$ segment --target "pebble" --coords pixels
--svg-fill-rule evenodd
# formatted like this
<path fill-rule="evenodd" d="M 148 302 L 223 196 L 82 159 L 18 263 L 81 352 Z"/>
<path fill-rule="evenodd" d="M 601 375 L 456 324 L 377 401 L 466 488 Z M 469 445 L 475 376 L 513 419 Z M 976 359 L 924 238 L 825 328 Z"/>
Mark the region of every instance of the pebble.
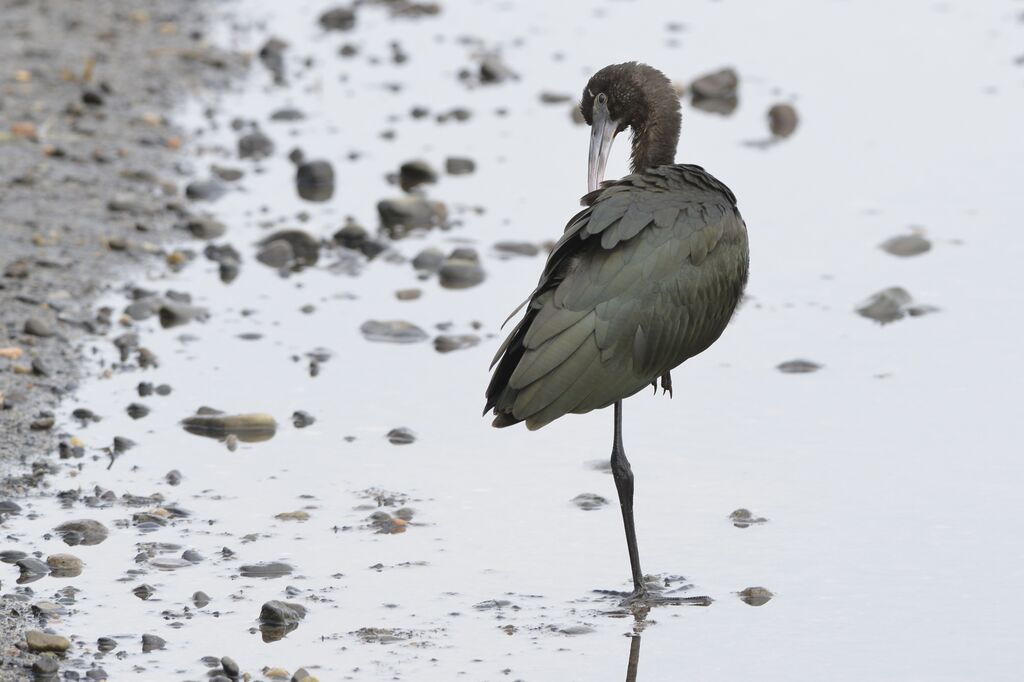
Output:
<path fill-rule="evenodd" d="M 417 288 L 410 288 L 406 289 L 402 289 L 395 292 L 396 298 L 402 301 L 407 301 L 419 299 L 422 295 L 422 290 Z"/>
<path fill-rule="evenodd" d="M 766 523 L 768 519 L 754 515 L 751 511 L 745 508 L 738 508 L 731 513 L 729 518 L 735 527 L 740 528 L 747 528 L 751 526 Z"/>
<path fill-rule="evenodd" d="M 821 369 L 822 365 L 808 360 L 800 359 L 796 359 L 780 363 L 776 368 L 781 372 L 791 374 L 811 373 Z"/>
<path fill-rule="evenodd" d="M 60 553 L 47 556 L 46 563 L 50 568 L 52 577 L 76 577 L 82 573 L 83 563 L 81 559 L 71 554 Z"/>
<path fill-rule="evenodd" d="M 52 337 L 55 333 L 55 328 L 53 323 L 48 318 L 33 315 L 28 318 L 24 325 L 24 331 L 28 334 L 39 337 Z"/>
<path fill-rule="evenodd" d="M 441 266 L 439 270 L 440 283 L 442 287 L 453 289 L 459 289 L 468 288 L 479 284 L 485 280 L 485 273 L 478 261 L 465 258 L 449 257 Z"/>
<path fill-rule="evenodd" d="M 408 192 L 419 185 L 436 183 L 438 178 L 437 172 L 425 160 L 414 160 L 402 164 L 399 170 L 399 183 L 402 189 Z"/>
<path fill-rule="evenodd" d="M 572 503 L 579 508 L 583 510 L 588 511 L 600 508 L 608 504 L 608 500 L 600 495 L 589 493 L 582 493 L 573 498 Z"/>
<path fill-rule="evenodd" d="M 472 174 L 476 168 L 476 164 L 474 160 L 466 157 L 447 157 L 445 164 L 446 172 L 450 175 L 463 175 Z"/>
<path fill-rule="evenodd" d="M 313 266 L 318 262 L 321 248 L 320 242 L 307 232 L 300 230 L 284 230 L 273 233 L 258 243 L 265 248 L 276 243 L 283 242 L 287 243 L 291 255 L 284 264 L 290 264 L 296 266 Z M 262 256 L 257 256 L 264 263 Z M 282 267 L 280 264 L 274 267 Z"/>
<path fill-rule="evenodd" d="M 299 196 L 307 201 L 319 202 L 328 201 L 334 194 L 334 173 L 333 168 L 329 162 L 321 160 L 300 163 L 296 172 L 296 185 Z"/>
<path fill-rule="evenodd" d="M 35 675 L 43 678 L 41 679 L 51 679 L 59 670 L 59 664 L 57 659 L 52 656 L 40 656 L 32 663 L 32 670 Z"/>
<path fill-rule="evenodd" d="M 298 410 L 292 414 L 292 422 L 295 428 L 304 428 L 313 424 L 316 420 L 314 416 L 303 410 Z"/>
<path fill-rule="evenodd" d="M 471 334 L 459 335 L 450 335 L 444 334 L 434 338 L 434 347 L 437 352 L 444 353 L 471 348 L 479 344 L 481 340 L 479 336 Z"/>
<path fill-rule="evenodd" d="M 412 263 L 413 267 L 417 270 L 430 273 L 437 272 L 441 267 L 445 259 L 444 253 L 439 249 L 435 247 L 427 247 L 421 251 L 413 258 Z"/>
<path fill-rule="evenodd" d="M 208 311 L 202 307 L 194 306 L 184 303 L 179 303 L 171 301 L 165 301 L 159 308 L 158 313 L 161 326 L 166 329 L 183 325 L 195 320 L 205 320 L 208 316 Z"/>
<path fill-rule="evenodd" d="M 140 403 L 130 403 L 126 409 L 127 414 L 133 419 L 135 420 L 143 418 L 150 413 L 150 408 L 147 406 Z"/>
<path fill-rule="evenodd" d="M 440 202 L 433 202 L 419 196 L 408 196 L 378 201 L 377 207 L 383 228 L 387 231 L 392 238 L 400 238 L 415 229 L 427 229 L 443 225 L 447 219 L 447 210 L 444 204 Z"/>
<path fill-rule="evenodd" d="M 479 78 L 481 83 L 485 83 L 494 84 L 503 82 L 507 80 L 516 78 L 516 74 L 504 63 L 499 55 L 495 53 L 488 53 L 481 58 L 479 73 Z"/>
<path fill-rule="evenodd" d="M 910 257 L 922 254 L 927 252 L 931 249 L 932 245 L 930 241 L 922 236 L 917 234 L 911 234 L 892 237 L 881 244 L 880 248 L 890 254 L 899 257 Z"/>
<path fill-rule="evenodd" d="M 205 592 L 201 591 L 196 591 L 192 596 L 192 601 L 194 605 L 198 608 L 202 608 L 206 606 L 210 603 L 211 599 Z"/>
<path fill-rule="evenodd" d="M 225 656 L 220 659 L 221 666 L 224 672 L 228 677 L 233 679 L 238 678 L 240 672 L 240 668 L 237 662 L 235 662 L 232 658 Z"/>
<path fill-rule="evenodd" d="M 900 287 L 891 287 L 876 293 L 856 307 L 856 312 L 862 316 L 873 320 L 881 324 L 885 324 L 901 319 L 906 316 L 919 316 L 933 312 L 937 310 L 934 306 L 919 304 L 914 304 L 911 295 L 906 290 Z"/>
<path fill-rule="evenodd" d="M 141 638 L 143 653 L 148 653 L 155 650 L 160 650 L 165 648 L 167 642 L 163 638 L 153 634 L 143 634 Z"/>
<path fill-rule="evenodd" d="M 774 597 L 773 593 L 764 587 L 748 587 L 738 593 L 740 599 L 747 604 L 755 607 L 764 605 Z"/>
<path fill-rule="evenodd" d="M 174 469 L 165 474 L 165 482 L 172 486 L 176 486 L 180 484 L 182 480 L 182 475 L 180 471 Z"/>
<path fill-rule="evenodd" d="M 301 621 L 306 615 L 306 609 L 302 605 L 294 603 L 272 600 L 263 604 L 260 612 L 259 619 L 261 623 L 276 625 L 285 625 Z"/>
<path fill-rule="evenodd" d="M 186 185 L 185 192 L 186 197 L 194 201 L 215 201 L 221 198 L 227 193 L 228 189 L 219 179 L 213 178 L 194 181 Z"/>
<path fill-rule="evenodd" d="M 270 156 L 274 153 L 275 146 L 272 140 L 265 134 L 257 130 L 240 137 L 238 141 L 238 153 L 240 158 L 250 158 L 254 160 L 261 160 Z"/>
<path fill-rule="evenodd" d="M 38 559 L 32 556 L 27 556 L 15 562 L 20 572 L 18 583 L 21 584 L 32 582 L 50 573 L 49 565 Z"/>
<path fill-rule="evenodd" d="M 540 249 L 537 245 L 530 242 L 514 241 L 502 241 L 494 244 L 494 249 L 504 254 L 527 256 L 531 257 L 540 254 Z"/>
<path fill-rule="evenodd" d="M 786 138 L 793 134 L 797 128 L 798 122 L 798 115 L 795 109 L 792 105 L 784 103 L 772 105 L 768 112 L 769 129 L 774 136 L 778 138 Z"/>
<path fill-rule="evenodd" d="M 141 600 L 148 600 L 157 591 L 153 586 L 146 584 L 141 584 L 132 589 L 132 593 Z"/>
<path fill-rule="evenodd" d="M 96 545 L 104 541 L 108 536 L 108 530 L 101 522 L 88 519 L 65 522 L 56 527 L 55 531 L 60 535 L 65 543 L 72 546 L 77 545 L 83 545 L 87 546 Z"/>
<path fill-rule="evenodd" d="M 19 514 L 22 510 L 21 506 L 11 500 L 0 500 L 0 514 Z"/>
<path fill-rule="evenodd" d="M 281 240 L 264 243 L 258 252 L 256 257 L 258 261 L 268 266 L 278 269 L 286 267 L 292 262 L 294 254 L 290 244 L 287 241 Z"/>
<path fill-rule="evenodd" d="M 320 15 L 319 20 L 321 27 L 328 31 L 345 31 L 350 30 L 355 27 L 356 17 L 355 12 L 352 8 L 344 7 L 336 7 L 326 11 Z"/>
<path fill-rule="evenodd" d="M 284 55 L 288 47 L 288 43 L 276 37 L 270 37 L 259 50 L 258 55 L 260 60 L 273 76 L 275 84 L 282 85 L 286 82 Z"/>
<path fill-rule="evenodd" d="M 392 445 L 402 445 L 414 443 L 417 437 L 413 431 L 405 427 L 399 427 L 390 430 L 385 436 Z"/>
<path fill-rule="evenodd" d="M 222 236 L 226 233 L 226 226 L 222 223 L 216 220 L 208 218 L 196 218 L 186 222 L 186 229 L 195 237 L 199 239 L 209 240 L 218 238 Z"/>
<path fill-rule="evenodd" d="M 303 120 L 307 117 L 302 111 L 294 108 L 284 108 L 274 111 L 270 116 L 270 120 L 280 122 L 294 122 Z"/>
<path fill-rule="evenodd" d="M 30 630 L 26 632 L 26 642 L 29 649 L 34 652 L 47 652 L 62 653 L 66 651 L 70 648 L 70 641 L 66 638 L 62 636 L 52 634 L 48 634 L 38 630 Z"/>
<path fill-rule="evenodd" d="M 725 68 L 700 77 L 691 84 L 690 89 L 692 96 L 692 105 L 696 108 L 713 113 L 727 115 L 732 113 L 738 104 L 737 93 L 739 79 L 735 69 Z"/>
<path fill-rule="evenodd" d="M 99 637 L 97 641 L 97 649 L 101 652 L 107 653 L 117 648 L 117 642 L 113 638 L 107 637 Z"/>
<path fill-rule="evenodd" d="M 248 413 L 235 415 L 215 414 L 199 414 L 182 420 L 182 424 L 185 430 L 194 434 L 208 437 L 223 438 L 229 435 L 234 435 L 244 442 L 255 442 L 270 439 L 276 432 L 277 424 L 275 419 L 270 415 L 262 413 Z"/>
<path fill-rule="evenodd" d="M 239 569 L 240 574 L 244 577 L 267 578 L 275 578 L 289 575 L 293 570 L 291 565 L 281 562 L 261 562 L 261 563 L 242 565 Z"/>
<path fill-rule="evenodd" d="M 284 521 L 296 521 L 303 522 L 309 520 L 310 516 L 308 512 L 298 510 L 300 511 L 283 512 L 275 515 L 276 519 Z"/>
<path fill-rule="evenodd" d="M 369 320 L 361 325 L 360 330 L 364 337 L 370 341 L 408 344 L 406 343 L 415 343 L 427 340 L 429 337 L 427 333 L 419 327 L 409 322 L 400 320 Z"/>

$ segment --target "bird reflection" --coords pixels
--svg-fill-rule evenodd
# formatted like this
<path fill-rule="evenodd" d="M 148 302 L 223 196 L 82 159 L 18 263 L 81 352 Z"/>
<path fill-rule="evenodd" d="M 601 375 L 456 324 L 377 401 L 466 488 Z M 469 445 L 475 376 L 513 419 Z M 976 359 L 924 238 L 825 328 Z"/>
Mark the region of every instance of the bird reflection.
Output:
<path fill-rule="evenodd" d="M 631 639 L 626 676 L 626 682 L 636 682 L 639 662 L 641 638 L 640 634 L 632 634 Z"/>

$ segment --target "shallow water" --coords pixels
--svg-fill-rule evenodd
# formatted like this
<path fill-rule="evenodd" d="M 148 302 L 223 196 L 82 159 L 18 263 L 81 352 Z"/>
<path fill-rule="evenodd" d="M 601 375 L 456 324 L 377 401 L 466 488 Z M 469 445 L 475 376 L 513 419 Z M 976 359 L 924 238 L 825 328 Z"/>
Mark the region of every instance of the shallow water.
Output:
<path fill-rule="evenodd" d="M 120 372 L 86 383 L 66 409 L 87 405 L 104 419 L 83 429 L 66 414 L 63 426 L 89 446 L 83 466 L 64 470 L 53 487 L 163 495 L 193 514 L 148 533 L 123 523 L 148 507 L 61 508 L 51 496 L 39 497 L 3 526 L 18 549 L 73 552 L 87 563 L 79 578 L 45 578 L 29 585 L 41 599 L 68 585 L 82 590 L 55 631 L 80 638 L 74 651 L 92 655 L 99 635 L 125 638 L 98 662 L 114 679 L 200 679 L 202 655 L 231 656 L 259 679 L 263 666 L 305 667 L 322 679 L 616 680 L 626 675 L 633 621 L 604 614 L 615 605 L 591 590 L 627 588 L 628 568 L 616 505 L 583 512 L 570 501 L 585 491 L 614 500 L 612 480 L 592 464 L 610 451 L 610 413 L 566 418 L 540 431 L 494 430 L 478 414 L 501 322 L 535 283 L 541 257 L 499 260 L 490 246 L 503 238 L 539 242 L 557 237 L 585 187 L 587 130 L 571 123 L 567 105 L 542 105 L 540 91 L 577 93 L 593 69 L 617 61 L 639 58 L 682 81 L 733 64 L 741 77 L 739 109 L 726 118 L 686 108 L 679 160 L 702 164 L 736 191 L 751 234 L 752 270 L 748 301 L 717 345 L 676 372 L 674 400 L 642 394 L 625 404 L 626 445 L 636 474 L 640 552 L 648 573 L 685 576 L 712 606 L 655 609 L 643 630 L 638 679 L 1010 680 L 1019 675 L 1024 520 L 1014 511 L 1024 477 L 1014 396 L 1020 387 L 1021 290 L 1011 276 L 1022 259 L 1019 126 L 1024 70 L 1014 65 L 1024 28 L 1017 2 L 761 3 L 549 3 L 520 7 L 508 2 L 448 3 L 441 17 L 395 22 L 380 8 L 362 7 L 354 33 L 323 33 L 315 23 L 325 4 L 240 1 L 224 8 L 237 24 L 217 39 L 255 51 L 270 34 L 288 40 L 290 86 L 276 89 L 260 64 L 238 92 L 190 104 L 182 115 L 202 132 L 192 152 L 199 179 L 210 163 L 246 168 L 241 187 L 210 207 L 244 257 L 240 278 L 225 287 L 202 256 L 178 275 L 154 267 L 143 287 L 187 291 L 213 314 L 209 321 L 161 331 L 154 319 L 141 324 L 143 341 L 161 360 L 157 369 Z M 448 154 L 474 157 L 478 171 L 427 188 L 463 224 L 392 245 L 408 259 L 425 245 L 478 247 L 489 278 L 480 286 L 455 292 L 418 278 L 409 263 L 371 262 L 355 277 L 331 271 L 340 251 L 325 252 L 318 266 L 284 278 L 255 261 L 255 243 L 280 223 L 328 239 L 348 214 L 372 229 L 377 199 L 402 194 L 383 177 L 418 156 L 441 168 Z M 273 415 L 280 425 L 273 439 L 228 450 L 222 442 L 189 434 L 178 423 L 200 406 Z M 430 331 L 447 320 L 462 334 L 479 320 L 484 341 L 475 348 L 439 355 L 430 344 L 369 343 L 358 330 L 367 319 L 406 319 Z M 338 190 L 326 205 L 299 200 L 286 154 L 293 145 L 334 164 Z M 468 89 L 455 75 L 475 63 L 460 36 L 487 35 L 520 80 Z M 863 298 L 892 285 L 941 310 L 881 326 L 853 313 Z M 277 144 L 277 154 L 259 165 L 234 160 L 233 116 L 256 119 Z M 302 603 L 309 615 L 282 640 L 266 644 L 256 628 L 261 605 L 272 598 Z M 416 513 L 404 534 L 376 534 L 365 520 L 376 508 L 371 488 L 397 493 Z M 765 111 L 776 101 L 794 101 L 802 120 L 793 138 L 763 150 L 745 143 L 766 137 Z M 205 561 L 171 571 L 132 561 L 142 542 L 197 550 Z M 67 547 L 49 531 L 64 520 L 97 518 L 112 531 L 102 545 Z M 913 226 L 920 227 L 934 248 L 915 258 L 893 258 L 877 245 Z M 287 561 L 295 572 L 273 580 L 239 577 L 240 565 Z M 439 112 L 466 105 L 474 114 L 466 123 L 410 119 L 415 104 Z M 776 597 L 755 609 L 735 594 L 750 586 L 766 586 Z M 824 365 L 818 372 L 787 375 L 774 367 L 799 357 Z M 117 434 L 139 443 L 111 464 L 102 451 Z M 288 104 L 308 113 L 300 123 L 269 122 L 269 113 Z M 727 518 L 741 506 L 769 521 L 739 530 Z M 359 628 L 393 628 L 398 642 L 364 643 Z M 170 383 L 172 395 L 138 398 L 138 382 Z M 384 435 L 400 425 L 417 432 L 415 444 L 395 446 Z M 166 650 L 140 654 L 142 632 L 166 638 Z M 319 347 L 333 354 L 311 378 L 307 354 Z M 312 427 L 293 429 L 289 415 L 301 408 L 318 418 Z M 149 417 L 132 422 L 123 411 L 133 401 L 153 408 Z M 619 141 L 608 175 L 624 172 L 627 146 Z M 402 66 L 388 61 L 393 39 L 411 56 Z M 421 286 L 423 298 L 403 303 L 393 292 Z M 104 340 L 94 374 L 117 357 Z M 189 600 L 196 589 L 211 595 L 211 605 L 196 610 Z M 306 522 L 276 520 L 276 513 L 308 510 Z M 361 55 L 344 61 L 335 51 L 351 40 Z M 146 602 L 131 594 L 143 582 L 157 589 Z M 184 475 L 177 488 L 162 481 L 170 468 Z M 487 600 L 508 600 L 503 609 L 474 608 Z M 213 105 L 212 131 L 201 109 Z"/>

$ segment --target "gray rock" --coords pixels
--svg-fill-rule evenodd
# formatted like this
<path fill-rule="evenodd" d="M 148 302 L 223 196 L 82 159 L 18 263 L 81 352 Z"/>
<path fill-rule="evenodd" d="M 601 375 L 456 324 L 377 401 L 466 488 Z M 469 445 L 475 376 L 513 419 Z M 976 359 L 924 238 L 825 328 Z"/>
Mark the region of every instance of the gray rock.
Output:
<path fill-rule="evenodd" d="M 931 248 L 932 244 L 929 240 L 918 234 L 912 234 L 892 237 L 881 244 L 880 248 L 892 255 L 900 257 L 910 257 L 922 254 L 928 252 Z"/>
<path fill-rule="evenodd" d="M 435 350 L 441 353 L 446 353 L 458 350 L 467 349 L 478 345 L 481 340 L 479 336 L 471 334 L 459 335 L 451 335 L 444 334 L 437 336 L 434 340 L 434 346 Z"/>
<path fill-rule="evenodd" d="M 741 600 L 747 604 L 753 606 L 761 606 L 765 604 L 773 598 L 773 593 L 767 589 L 762 587 L 748 587 L 738 593 Z"/>
<path fill-rule="evenodd" d="M 238 153 L 240 158 L 250 158 L 254 160 L 260 160 L 270 156 L 274 153 L 275 147 L 273 141 L 265 134 L 257 130 L 241 137 L 238 141 Z"/>
<path fill-rule="evenodd" d="M 490 53 L 483 56 L 481 60 L 479 72 L 479 78 L 481 83 L 500 83 L 510 79 L 516 78 L 516 74 L 505 64 L 497 53 Z"/>
<path fill-rule="evenodd" d="M 319 22 L 322 28 L 328 31 L 348 31 L 355 27 L 356 15 L 354 9 L 349 7 L 335 7 L 321 14 L 319 18 Z"/>
<path fill-rule="evenodd" d="M 445 163 L 446 172 L 451 175 L 464 175 L 473 173 L 476 168 L 475 161 L 469 158 L 463 157 L 448 157 Z"/>
<path fill-rule="evenodd" d="M 451 289 L 457 289 L 468 288 L 481 283 L 485 278 L 485 273 L 479 262 L 463 258 L 457 258 L 449 257 L 442 265 L 439 272 L 441 286 Z"/>
<path fill-rule="evenodd" d="M 257 253 L 256 257 L 258 261 L 271 267 L 280 269 L 287 266 L 292 262 L 294 255 L 291 245 L 286 240 L 275 240 L 263 244 Z"/>
<path fill-rule="evenodd" d="M 148 600 L 157 591 L 153 586 L 146 584 L 141 584 L 132 589 L 132 593 L 141 600 Z"/>
<path fill-rule="evenodd" d="M 15 564 L 20 570 L 19 584 L 32 582 L 50 573 L 50 568 L 46 563 L 32 556 L 26 556 L 25 558 L 18 560 Z"/>
<path fill-rule="evenodd" d="M 24 325 L 24 331 L 28 334 L 39 337 L 52 337 L 55 333 L 55 327 L 53 322 L 47 317 L 32 315 L 26 321 Z"/>
<path fill-rule="evenodd" d="M 286 625 L 300 622 L 306 615 L 306 608 L 299 604 L 286 602 L 276 600 L 272 600 L 263 604 L 258 620 L 262 623 L 274 625 Z"/>
<path fill-rule="evenodd" d="M 117 648 L 117 642 L 113 638 L 107 637 L 99 637 L 97 640 L 97 649 L 101 652 L 106 653 Z"/>
<path fill-rule="evenodd" d="M 391 444 L 400 445 L 410 444 L 416 441 L 416 436 L 413 431 L 405 427 L 400 427 L 390 430 L 386 435 L 386 437 Z"/>
<path fill-rule="evenodd" d="M 230 678 L 234 679 L 239 677 L 240 672 L 240 668 L 237 662 L 235 662 L 232 658 L 225 656 L 220 659 L 221 666 L 225 674 Z"/>
<path fill-rule="evenodd" d="M 514 241 L 502 241 L 494 244 L 494 249 L 503 254 L 508 254 L 534 257 L 540 253 L 540 249 L 537 245 L 530 242 Z"/>
<path fill-rule="evenodd" d="M 784 373 L 796 374 L 805 373 L 812 373 L 823 367 L 819 364 L 808 360 L 800 359 L 796 359 L 780 363 L 777 367 L 778 370 Z"/>
<path fill-rule="evenodd" d="M 202 608 L 206 606 L 210 603 L 211 599 L 205 592 L 201 591 L 196 591 L 192 596 L 192 601 L 194 605 L 198 608 Z"/>
<path fill-rule="evenodd" d="M 226 226 L 221 222 L 208 218 L 194 218 L 186 223 L 186 229 L 195 237 L 199 239 L 209 240 L 218 238 L 224 235 L 226 231 Z"/>
<path fill-rule="evenodd" d="M 66 638 L 62 636 L 52 634 L 48 634 L 38 630 L 30 630 L 26 632 L 26 642 L 29 650 L 35 652 L 47 652 L 62 653 L 66 651 L 70 648 L 70 641 Z"/>
<path fill-rule="evenodd" d="M 911 296 L 906 290 L 899 287 L 892 287 L 876 293 L 856 307 L 856 313 L 882 324 L 888 323 L 901 319 L 906 316 L 919 316 L 933 312 L 937 310 L 934 306 L 919 304 L 914 304 Z"/>
<path fill-rule="evenodd" d="M 188 184 L 185 189 L 185 193 L 186 197 L 194 201 L 215 201 L 221 198 L 227 193 L 228 189 L 219 179 L 213 178 L 208 178 L 210 179 L 194 181 Z"/>
<path fill-rule="evenodd" d="M 243 565 L 239 568 L 240 574 L 244 577 L 267 578 L 276 578 L 288 575 L 294 570 L 291 565 L 281 562 L 261 562 L 254 564 Z"/>
<path fill-rule="evenodd" d="M 692 105 L 696 108 L 712 113 L 727 115 L 731 114 L 738 104 L 738 97 L 737 92 L 739 79 L 737 73 L 732 68 L 725 68 L 698 78 L 690 86 Z"/>
<path fill-rule="evenodd" d="M 64 522 L 54 529 L 68 545 L 83 545 L 87 546 L 96 545 L 104 541 L 108 536 L 108 529 L 101 523 L 95 520 L 86 519 Z"/>
<path fill-rule="evenodd" d="M 767 523 L 768 519 L 757 516 L 749 510 L 745 508 L 738 508 L 730 514 L 729 519 L 736 528 L 747 528 L 753 525 L 758 525 Z"/>
<path fill-rule="evenodd" d="M 574 505 L 583 510 L 588 511 L 600 508 L 608 504 L 608 500 L 600 495 L 589 493 L 582 493 L 574 497 L 572 501 Z"/>
<path fill-rule="evenodd" d="M 53 677 L 59 670 L 59 664 L 57 659 L 53 656 L 40 656 L 32 663 L 32 671 L 38 678 L 47 679 L 53 679 Z"/>
<path fill-rule="evenodd" d="M 278 122 L 294 122 L 304 120 L 306 117 L 302 111 L 294 108 L 284 108 L 274 111 L 270 116 L 270 120 Z"/>
<path fill-rule="evenodd" d="M 183 325 L 195 320 L 205 320 L 208 315 L 207 309 L 187 304 L 169 301 L 165 301 L 159 308 L 159 317 L 160 323 L 163 328 L 171 328 Z"/>
<path fill-rule="evenodd" d="M 367 340 L 379 342 L 402 343 L 414 343 L 424 341 L 430 337 L 424 330 L 409 322 L 398 320 L 369 320 L 361 325 L 360 330 Z"/>
<path fill-rule="evenodd" d="M 774 136 L 780 138 L 786 138 L 794 133 L 798 125 L 798 115 L 794 107 L 788 104 L 782 103 L 771 106 L 768 112 L 769 129 Z"/>
<path fill-rule="evenodd" d="M 314 416 L 303 410 L 300 410 L 293 413 L 292 418 L 292 422 L 295 428 L 304 428 L 313 424 L 316 420 Z"/>
<path fill-rule="evenodd" d="M 165 648 L 167 642 L 163 638 L 153 634 L 143 634 L 141 639 L 142 643 L 142 649 L 143 653 L 148 653 L 155 650 L 160 650 Z"/>
<path fill-rule="evenodd" d="M 296 173 L 296 185 L 299 196 L 307 201 L 319 202 L 328 201 L 334 194 L 334 175 L 333 168 L 329 162 L 321 160 L 300 163 Z"/>
<path fill-rule="evenodd" d="M 50 569 L 52 577 L 75 577 L 81 574 L 83 569 L 83 563 L 81 559 L 71 554 L 59 553 L 57 554 L 52 554 L 47 557 L 46 562 Z"/>
<path fill-rule="evenodd" d="M 435 247 L 427 247 L 421 251 L 413 258 L 412 263 L 413 267 L 418 270 L 431 273 L 439 270 L 445 259 L 444 253 L 439 249 Z"/>
<path fill-rule="evenodd" d="M 415 229 L 427 229 L 443 225 L 447 218 L 447 210 L 443 203 L 429 201 L 421 196 L 410 196 L 398 198 L 381 200 L 377 205 L 379 215 L 381 219 L 382 226 L 392 238 L 400 238 Z"/>
<path fill-rule="evenodd" d="M 408 191 L 422 184 L 431 184 L 436 183 L 438 176 L 436 171 L 424 160 L 414 160 L 402 164 L 399 171 L 399 183 L 403 190 Z"/>
<path fill-rule="evenodd" d="M 168 484 L 172 486 L 176 486 L 180 484 L 182 479 L 182 475 L 179 470 L 174 469 L 165 474 L 165 480 Z"/>
<path fill-rule="evenodd" d="M 130 403 L 126 409 L 127 414 L 134 420 L 137 420 L 143 418 L 149 414 L 150 408 L 144 404 L 138 403 Z"/>
<path fill-rule="evenodd" d="M 260 60 L 273 76 L 275 84 L 281 85 L 286 82 L 284 55 L 288 47 L 288 43 L 276 37 L 270 37 L 259 50 L 258 55 Z"/>
<path fill-rule="evenodd" d="M 291 264 L 295 266 L 312 266 L 318 263 L 321 245 L 319 241 L 307 232 L 300 230 L 283 230 L 274 233 L 259 242 L 264 248 L 276 242 L 285 242 L 289 245 L 291 252 Z"/>
<path fill-rule="evenodd" d="M 0 500 L 0 514 L 7 514 L 11 515 L 20 513 L 23 509 L 18 504 L 10 500 Z"/>

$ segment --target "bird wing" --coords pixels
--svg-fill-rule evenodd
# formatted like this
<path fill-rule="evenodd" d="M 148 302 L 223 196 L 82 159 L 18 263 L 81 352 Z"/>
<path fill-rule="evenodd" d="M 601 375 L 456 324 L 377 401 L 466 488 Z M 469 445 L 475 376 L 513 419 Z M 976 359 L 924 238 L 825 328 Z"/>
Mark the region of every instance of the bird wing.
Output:
<path fill-rule="evenodd" d="M 502 345 L 495 360 L 498 365 L 488 391 L 488 409 L 495 408 L 497 426 L 525 420 L 529 428 L 537 428 L 568 412 L 584 412 L 605 406 L 640 390 L 663 372 L 707 348 L 722 331 L 736 303 L 722 300 L 739 297 L 746 274 L 745 229 L 730 191 L 697 166 L 665 166 L 629 176 L 583 198 L 591 204 L 572 219 L 549 258 L 539 284 L 528 301 L 527 313 Z"/>

